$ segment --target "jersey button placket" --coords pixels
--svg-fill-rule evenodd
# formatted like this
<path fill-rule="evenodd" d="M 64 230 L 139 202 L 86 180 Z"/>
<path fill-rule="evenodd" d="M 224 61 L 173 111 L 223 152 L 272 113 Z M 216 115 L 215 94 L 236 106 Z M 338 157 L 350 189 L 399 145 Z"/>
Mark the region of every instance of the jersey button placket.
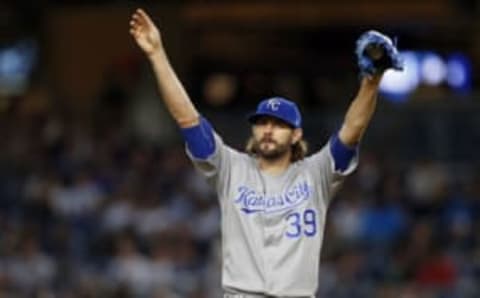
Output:
<path fill-rule="evenodd" d="M 263 258 L 264 262 L 265 278 L 265 286 L 267 293 L 270 292 L 271 288 L 272 288 L 271 281 L 271 262 L 269 249 L 270 245 L 270 238 L 268 226 L 268 214 L 269 213 L 265 212 L 262 215 L 263 223 L 262 228 L 263 226 L 263 244 L 264 248 L 263 251 L 264 253 Z"/>
<path fill-rule="evenodd" d="M 273 213 L 264 213 L 264 239 L 265 257 L 266 279 L 266 288 L 268 293 L 271 293 L 275 286 L 274 283 L 275 278 L 274 277 L 273 264 L 277 247 L 276 234 L 278 230 L 277 221 L 275 217 L 279 215 Z"/>

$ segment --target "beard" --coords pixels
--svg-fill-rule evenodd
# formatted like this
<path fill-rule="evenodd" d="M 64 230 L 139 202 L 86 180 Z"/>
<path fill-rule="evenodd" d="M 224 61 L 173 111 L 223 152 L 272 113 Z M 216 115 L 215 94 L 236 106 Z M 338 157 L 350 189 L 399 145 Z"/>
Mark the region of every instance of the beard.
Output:
<path fill-rule="evenodd" d="M 257 156 L 270 161 L 276 160 L 281 158 L 285 156 L 289 152 L 290 148 L 290 143 L 285 143 L 281 144 L 271 139 L 265 139 L 265 138 L 258 141 L 254 139 L 253 147 L 254 151 Z"/>

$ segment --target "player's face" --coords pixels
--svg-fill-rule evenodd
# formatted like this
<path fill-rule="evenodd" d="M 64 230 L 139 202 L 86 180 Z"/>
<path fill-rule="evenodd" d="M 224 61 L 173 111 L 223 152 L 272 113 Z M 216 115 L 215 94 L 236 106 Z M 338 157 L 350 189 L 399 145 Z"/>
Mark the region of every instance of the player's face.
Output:
<path fill-rule="evenodd" d="M 254 143 L 253 145 L 256 153 L 259 157 L 264 158 L 269 160 L 273 160 L 281 158 L 291 150 L 291 146 L 301 138 L 301 130 L 293 128 L 286 123 L 273 117 L 264 116 L 266 117 L 260 117 L 252 127 Z"/>

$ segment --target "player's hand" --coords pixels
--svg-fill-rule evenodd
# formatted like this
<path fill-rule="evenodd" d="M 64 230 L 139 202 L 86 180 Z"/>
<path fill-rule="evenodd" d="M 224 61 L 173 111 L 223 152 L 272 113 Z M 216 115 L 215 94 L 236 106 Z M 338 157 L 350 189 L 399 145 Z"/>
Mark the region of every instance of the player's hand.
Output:
<path fill-rule="evenodd" d="M 358 63 L 362 76 L 373 77 L 381 77 L 385 70 L 390 69 L 403 70 L 403 62 L 397 49 L 396 46 L 389 37 L 379 32 L 371 30 L 361 35 L 357 41 L 356 52 Z"/>
<path fill-rule="evenodd" d="M 149 56 L 150 56 L 159 50 L 163 47 L 159 30 L 148 15 L 143 9 L 137 9 L 133 14 L 130 21 L 130 32 L 133 37 L 140 48 Z"/>

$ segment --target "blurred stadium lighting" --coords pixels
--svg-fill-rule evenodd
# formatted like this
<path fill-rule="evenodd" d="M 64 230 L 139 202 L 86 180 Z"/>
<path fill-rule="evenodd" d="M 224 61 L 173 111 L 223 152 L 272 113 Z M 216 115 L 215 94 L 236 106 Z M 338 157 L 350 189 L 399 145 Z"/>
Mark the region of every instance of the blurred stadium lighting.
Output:
<path fill-rule="evenodd" d="M 444 60 L 437 54 L 432 52 L 426 52 L 421 58 L 421 73 L 422 81 L 427 85 L 437 86 L 441 84 L 445 81 L 447 73 L 446 64 Z"/>
<path fill-rule="evenodd" d="M 470 61 L 465 55 L 457 53 L 450 55 L 447 61 L 447 77 L 446 79 L 449 87 L 456 91 L 465 92 L 471 90 L 471 70 L 472 66 Z"/>
<path fill-rule="evenodd" d="M 395 102 L 404 102 L 408 100 L 408 96 L 417 89 L 420 85 L 437 86 L 447 86 L 451 92 L 468 92 L 471 88 L 471 74 L 472 68 L 470 60 L 463 54 L 458 53 L 452 54 L 446 58 L 432 51 L 406 51 L 401 53 L 405 62 L 404 71 L 400 72 L 396 71 L 387 71 L 382 80 L 380 87 L 380 92 L 385 95 L 386 99 Z"/>
<path fill-rule="evenodd" d="M 209 76 L 206 80 L 204 84 L 204 89 L 203 91 L 205 99 L 210 105 L 215 106 L 220 106 L 225 105 L 232 101 L 235 95 L 237 88 L 238 83 L 236 78 L 232 75 L 227 73 L 216 73 Z"/>
<path fill-rule="evenodd" d="M 386 72 L 381 82 L 380 87 L 380 91 L 387 96 L 387 98 L 393 101 L 400 102 L 405 101 L 408 95 L 416 89 L 420 82 L 419 64 L 417 56 L 414 52 L 408 51 L 406 52 L 402 52 L 401 55 L 404 60 L 404 70 L 400 72 L 401 71 L 392 71 L 390 70 Z"/>
<path fill-rule="evenodd" d="M 28 85 L 30 77 L 36 63 L 37 57 L 37 46 L 35 42 L 31 41 L 21 41 L 6 47 L 0 48 L 0 93 L 5 94 L 21 94 Z"/>

